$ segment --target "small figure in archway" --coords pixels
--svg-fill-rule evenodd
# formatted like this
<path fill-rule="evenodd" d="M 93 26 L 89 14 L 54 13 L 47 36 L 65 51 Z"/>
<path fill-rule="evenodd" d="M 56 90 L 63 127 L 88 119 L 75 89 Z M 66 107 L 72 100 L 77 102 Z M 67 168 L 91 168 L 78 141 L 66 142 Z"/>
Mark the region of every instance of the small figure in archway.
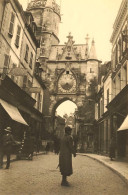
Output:
<path fill-rule="evenodd" d="M 59 155 L 57 154 L 59 154 L 60 146 L 60 140 L 56 135 L 54 138 L 54 150 L 55 154 Z"/>
<path fill-rule="evenodd" d="M 69 186 L 69 184 L 67 180 L 67 176 L 69 176 L 73 173 L 72 164 L 72 153 L 76 158 L 76 154 L 73 146 L 73 139 L 71 135 L 71 133 L 72 129 L 68 126 L 66 127 L 65 128 L 65 134 L 61 141 L 60 145 L 59 162 L 59 166 L 62 177 L 62 180 L 61 185 L 64 186 Z"/>
<path fill-rule="evenodd" d="M 49 153 L 50 148 L 50 144 L 51 143 L 47 142 L 45 150 L 47 155 L 48 151 Z"/>
<path fill-rule="evenodd" d="M 115 153 L 116 145 L 114 136 L 113 136 L 110 142 L 110 151 L 109 156 L 111 161 L 113 161 L 113 158 L 115 158 Z"/>

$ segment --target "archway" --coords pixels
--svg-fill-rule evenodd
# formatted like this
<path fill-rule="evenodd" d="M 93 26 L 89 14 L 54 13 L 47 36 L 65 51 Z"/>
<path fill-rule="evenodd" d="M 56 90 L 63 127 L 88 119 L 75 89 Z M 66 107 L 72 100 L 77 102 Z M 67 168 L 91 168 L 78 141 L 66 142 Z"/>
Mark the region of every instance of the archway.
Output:
<path fill-rule="evenodd" d="M 66 114 L 69 116 L 70 115 L 75 112 L 75 111 L 77 108 L 76 104 L 69 100 L 67 100 L 65 101 L 58 106 L 56 110 L 56 114 L 62 117 Z"/>
<path fill-rule="evenodd" d="M 62 110 L 64 108 L 63 104 L 64 106 L 64 104 L 68 106 L 65 106 L 65 109 L 66 108 L 64 112 L 62 111 L 60 115 L 60 117 L 64 118 L 63 117 L 63 114 L 67 114 L 67 113 L 70 114 L 71 112 L 75 112 L 75 109 L 77 109 L 77 105 L 76 104 L 71 98 L 66 97 L 64 98 L 63 98 L 57 102 L 56 103 L 53 107 L 51 117 L 52 115 L 53 130 L 54 128 L 54 126 L 56 114 L 57 109 L 59 109 L 58 115 L 59 115 L 61 108 L 60 109 L 58 108 L 62 106 Z M 70 104 L 70 108 L 68 107 Z M 68 109 L 67 112 L 66 111 L 66 109 Z"/>

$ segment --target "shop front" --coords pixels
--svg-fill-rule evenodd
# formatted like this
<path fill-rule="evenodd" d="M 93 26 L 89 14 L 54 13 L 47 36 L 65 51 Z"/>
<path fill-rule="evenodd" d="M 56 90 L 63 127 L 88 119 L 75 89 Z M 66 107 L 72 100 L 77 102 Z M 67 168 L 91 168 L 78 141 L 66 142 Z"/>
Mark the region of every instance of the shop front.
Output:
<path fill-rule="evenodd" d="M 116 142 L 116 157 L 123 158 L 127 158 L 128 156 L 128 132 L 128 122 L 127 124 L 128 118 L 127 119 L 128 111 L 128 85 L 126 85 L 122 90 L 107 106 L 109 113 L 110 117 L 111 139 L 113 136 Z M 125 129 L 121 129 L 125 127 Z M 125 126 L 124 124 L 125 121 Z"/>
<path fill-rule="evenodd" d="M 18 108 L 17 108 L 9 103 L 1 99 L 0 100 L 0 129 L 2 130 L 9 126 L 10 127 L 12 128 L 12 132 L 16 139 L 20 141 L 20 139 L 22 139 L 25 129 L 27 129 L 28 125 L 27 123 L 22 116 L 19 111 Z"/>
<path fill-rule="evenodd" d="M 120 140 L 120 145 L 121 145 L 119 149 L 119 153 L 121 153 L 123 157 L 125 154 L 125 156 L 128 160 L 128 115 L 127 115 L 120 127 L 119 127 L 117 131 L 118 131 L 118 137 L 120 138 L 119 142 Z"/>
<path fill-rule="evenodd" d="M 36 102 L 30 95 L 23 90 L 7 76 L 1 81 L 0 90 L 0 129 L 3 130 L 6 126 L 11 126 L 13 130 L 13 132 L 18 139 L 23 139 L 24 133 L 24 132 L 30 130 L 31 128 L 31 132 L 34 136 L 39 137 L 41 134 L 43 130 L 42 126 L 43 122 L 43 114 L 38 111 L 38 110 L 34 108 L 34 106 Z"/>

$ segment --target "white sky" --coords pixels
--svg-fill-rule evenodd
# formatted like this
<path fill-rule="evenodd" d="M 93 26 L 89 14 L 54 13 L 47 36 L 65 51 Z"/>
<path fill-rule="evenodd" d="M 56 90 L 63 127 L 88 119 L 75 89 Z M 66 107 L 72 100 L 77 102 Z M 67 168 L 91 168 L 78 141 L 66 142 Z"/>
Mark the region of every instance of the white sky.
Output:
<path fill-rule="evenodd" d="M 66 101 L 59 106 L 58 107 L 56 111 L 57 111 L 57 114 L 63 117 L 64 114 L 66 114 L 70 115 L 70 113 L 74 113 L 76 107 L 77 109 L 77 106 L 72 102 L 68 100 Z"/>
<path fill-rule="evenodd" d="M 122 0 L 60 0 L 56 0 L 56 2 L 60 4 L 60 1 L 61 1 L 61 8 L 62 18 L 60 26 L 59 38 L 61 44 L 64 44 L 67 40 L 66 36 L 71 32 L 74 38 L 75 43 L 80 44 L 85 43 L 85 39 L 87 33 L 90 37 L 90 43 L 93 37 L 94 38 L 96 45 L 97 56 L 99 60 L 106 61 L 110 60 L 111 58 L 111 47 L 110 40 L 109 42 L 112 32 L 113 28 L 113 24 L 115 19 Z M 74 112 L 68 110 L 75 107 L 65 103 L 63 107 L 60 110 L 64 112 L 62 113 L 67 113 Z M 30 2 L 30 0 L 23 0 L 19 0 L 25 10 L 28 1 Z"/>
<path fill-rule="evenodd" d="M 112 33 L 113 24 L 117 14 L 120 5 L 122 1 L 122 0 L 56 0 L 56 1 L 59 5 L 61 1 L 61 6 L 62 20 L 61 20 L 59 36 L 61 45 L 62 44 L 67 41 L 67 40 L 66 36 L 71 32 L 74 38 L 75 43 L 85 43 L 85 39 L 87 33 L 90 37 L 90 43 L 93 37 L 94 38 L 96 45 L 97 57 L 104 62 L 110 60 L 111 54 L 111 45 L 109 41 Z M 29 0 L 19 0 L 23 7 L 25 9 Z"/>

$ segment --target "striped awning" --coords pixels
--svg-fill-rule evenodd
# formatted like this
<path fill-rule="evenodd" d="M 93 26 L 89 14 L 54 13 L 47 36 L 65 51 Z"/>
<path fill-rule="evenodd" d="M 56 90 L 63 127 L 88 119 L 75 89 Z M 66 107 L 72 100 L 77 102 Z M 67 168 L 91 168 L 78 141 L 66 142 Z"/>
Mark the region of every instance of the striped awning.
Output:
<path fill-rule="evenodd" d="M 28 126 L 28 125 L 21 115 L 17 107 L 16 107 L 1 99 L 0 98 L 0 103 L 4 109 L 8 114 L 11 118 L 13 120 L 25 125 Z"/>

